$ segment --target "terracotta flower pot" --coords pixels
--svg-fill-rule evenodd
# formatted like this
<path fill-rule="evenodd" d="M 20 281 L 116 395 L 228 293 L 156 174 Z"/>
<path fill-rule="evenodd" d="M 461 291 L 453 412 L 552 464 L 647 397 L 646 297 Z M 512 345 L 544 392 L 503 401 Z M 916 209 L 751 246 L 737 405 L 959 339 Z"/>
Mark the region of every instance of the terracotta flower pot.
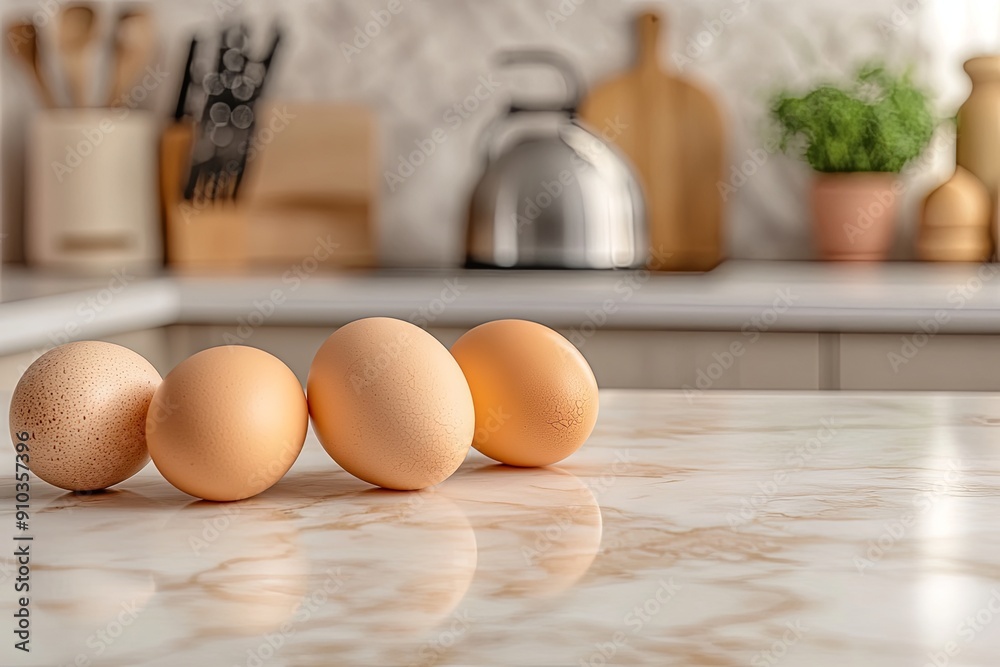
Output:
<path fill-rule="evenodd" d="M 859 172 L 855 173 L 817 173 L 813 185 L 811 198 L 817 246 L 821 260 L 881 260 L 887 257 L 893 241 L 898 203 L 903 187 L 896 174 L 883 172 Z"/>

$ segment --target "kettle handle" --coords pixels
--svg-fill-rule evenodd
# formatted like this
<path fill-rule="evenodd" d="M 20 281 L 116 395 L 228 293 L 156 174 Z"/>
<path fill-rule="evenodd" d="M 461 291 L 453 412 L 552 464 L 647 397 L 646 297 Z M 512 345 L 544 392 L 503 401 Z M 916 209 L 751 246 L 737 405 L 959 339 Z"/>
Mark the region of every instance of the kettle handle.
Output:
<path fill-rule="evenodd" d="M 519 104 L 511 98 L 507 113 L 495 116 L 481 132 L 478 141 L 480 155 L 485 155 L 487 164 L 493 163 L 495 157 L 493 144 L 497 134 L 497 128 L 510 114 L 530 112 L 565 113 L 575 122 L 581 91 L 578 75 L 568 59 L 555 52 L 540 49 L 533 50 L 503 51 L 496 56 L 496 63 L 502 67 L 524 64 L 542 64 L 549 65 L 559 73 L 564 81 L 566 89 L 565 101 L 559 106 L 536 106 Z"/>
<path fill-rule="evenodd" d="M 509 114 L 521 112 L 562 112 L 575 117 L 581 96 L 580 79 L 569 60 L 557 52 L 538 49 L 540 50 L 516 50 L 500 52 L 497 57 L 497 64 L 502 67 L 508 67 L 525 64 L 537 64 L 546 65 L 557 71 L 563 79 L 566 90 L 565 101 L 558 107 L 539 105 L 522 105 L 512 99 L 508 110 Z"/>

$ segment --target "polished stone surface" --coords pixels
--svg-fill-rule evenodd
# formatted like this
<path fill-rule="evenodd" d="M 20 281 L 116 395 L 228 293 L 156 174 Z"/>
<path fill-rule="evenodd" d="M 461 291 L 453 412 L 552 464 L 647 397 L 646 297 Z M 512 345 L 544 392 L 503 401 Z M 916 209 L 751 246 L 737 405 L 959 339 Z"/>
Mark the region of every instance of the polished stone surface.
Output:
<path fill-rule="evenodd" d="M 523 470 L 497 466 L 475 453 L 454 477 L 426 493 L 377 491 L 340 470 L 311 436 L 298 463 L 278 485 L 256 498 L 228 505 L 195 501 L 169 486 L 151 466 L 110 492 L 73 496 L 34 479 L 31 486 L 31 654 L 16 653 L 9 629 L 0 647 L 0 664 L 7 665 L 521 665 L 773 665 L 844 666 L 995 665 L 1000 646 L 1000 395 L 681 393 L 605 391 L 597 430 L 584 448 L 556 468 Z M 13 450 L 2 461 L 0 520 L 6 541 L 15 536 Z M 2 548 L 0 597 L 8 628 L 15 604 L 13 547 Z"/>

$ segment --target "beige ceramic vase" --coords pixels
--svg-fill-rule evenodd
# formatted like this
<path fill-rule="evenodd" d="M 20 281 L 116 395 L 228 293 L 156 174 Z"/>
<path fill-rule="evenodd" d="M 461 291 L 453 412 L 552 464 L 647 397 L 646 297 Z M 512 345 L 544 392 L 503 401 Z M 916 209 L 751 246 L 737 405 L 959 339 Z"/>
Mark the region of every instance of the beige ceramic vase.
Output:
<path fill-rule="evenodd" d="M 916 248 L 918 257 L 923 260 L 940 261 L 980 262 L 988 260 L 992 253 L 992 242 L 990 236 L 991 199 L 988 190 L 978 178 L 959 165 L 950 179 L 930 193 L 924 200 Z"/>
<path fill-rule="evenodd" d="M 852 173 L 817 173 L 813 184 L 811 196 L 816 241 L 820 259 L 858 261 L 882 260 L 887 257 L 893 241 L 898 200 L 903 189 L 895 173 L 884 172 L 856 172 Z"/>
<path fill-rule="evenodd" d="M 995 206 L 1000 188 L 1000 54 L 973 58 L 965 62 L 964 68 L 972 81 L 972 90 L 967 100 L 958 111 L 957 164 L 971 172 L 986 186 L 991 202 L 990 222 L 992 238 L 995 244 L 998 237 L 996 227 L 997 213 Z"/>

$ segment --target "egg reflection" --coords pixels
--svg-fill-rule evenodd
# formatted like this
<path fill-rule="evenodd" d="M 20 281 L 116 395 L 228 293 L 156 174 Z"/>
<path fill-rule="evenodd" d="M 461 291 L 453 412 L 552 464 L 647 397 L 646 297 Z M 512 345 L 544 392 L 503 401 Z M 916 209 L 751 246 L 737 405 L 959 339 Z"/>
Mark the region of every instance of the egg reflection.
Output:
<path fill-rule="evenodd" d="M 299 545 L 297 531 L 281 510 L 263 500 L 252 499 L 227 505 L 204 501 L 194 501 L 175 514 L 160 533 L 169 543 L 162 546 L 172 565 L 163 570 L 172 574 L 163 577 L 163 588 L 170 590 L 161 602 L 174 622 L 179 620 L 211 632 L 246 635 L 256 635 L 277 630 L 291 620 L 296 609 L 309 589 L 310 566 Z"/>
<path fill-rule="evenodd" d="M 454 502 L 435 489 L 407 493 L 372 489 L 337 499 L 338 511 L 335 517 L 314 525 L 302 534 L 316 569 L 338 572 L 338 587 L 318 612 L 318 622 L 327 626 L 327 637 L 365 637 L 368 642 L 396 644 L 401 636 L 414 636 L 446 619 L 459 605 L 468 591 L 476 571 L 478 556 L 476 536 L 467 518 Z"/>
<path fill-rule="evenodd" d="M 549 596 L 558 594 L 570 588 L 585 575 L 599 552 L 602 536 L 602 519 L 599 505 L 590 488 L 576 476 L 554 467 L 531 469 L 487 464 L 479 467 L 464 469 L 442 486 L 442 492 L 455 499 L 474 525 L 480 552 L 480 564 L 478 581 L 493 594 L 516 596 Z"/>

